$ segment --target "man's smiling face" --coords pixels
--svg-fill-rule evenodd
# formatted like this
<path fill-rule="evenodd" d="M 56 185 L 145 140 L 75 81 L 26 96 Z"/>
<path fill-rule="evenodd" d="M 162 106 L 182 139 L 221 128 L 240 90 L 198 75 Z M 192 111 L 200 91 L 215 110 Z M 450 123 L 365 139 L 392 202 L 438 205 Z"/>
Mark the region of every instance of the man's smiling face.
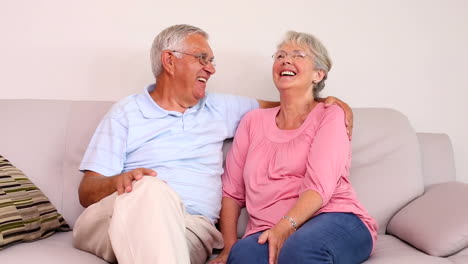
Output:
<path fill-rule="evenodd" d="M 180 93 L 180 97 L 183 98 L 184 107 L 190 107 L 197 104 L 199 100 L 205 97 L 206 93 L 206 86 L 209 79 L 216 71 L 212 62 L 208 61 L 207 65 L 203 65 L 197 55 L 204 55 L 210 59 L 214 57 L 206 38 L 199 34 L 193 34 L 186 38 L 179 54 L 181 54 L 180 58 L 176 59 L 175 75 L 181 87 Z"/>

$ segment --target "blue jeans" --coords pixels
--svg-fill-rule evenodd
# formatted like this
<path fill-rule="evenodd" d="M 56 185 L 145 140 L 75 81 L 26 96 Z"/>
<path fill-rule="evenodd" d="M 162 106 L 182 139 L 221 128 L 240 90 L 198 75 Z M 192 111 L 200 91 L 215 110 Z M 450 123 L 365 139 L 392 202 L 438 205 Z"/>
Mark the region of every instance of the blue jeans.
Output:
<path fill-rule="evenodd" d="M 322 213 L 312 218 L 304 224 L 286 240 L 279 254 L 278 261 L 279 264 L 312 263 L 360 263 L 366 260 L 370 255 L 373 245 L 371 234 L 363 222 L 356 215 L 349 213 Z M 227 264 L 268 264 L 268 242 L 262 245 L 257 242 L 262 232 L 258 232 L 238 241 L 233 247 L 228 258 Z"/>

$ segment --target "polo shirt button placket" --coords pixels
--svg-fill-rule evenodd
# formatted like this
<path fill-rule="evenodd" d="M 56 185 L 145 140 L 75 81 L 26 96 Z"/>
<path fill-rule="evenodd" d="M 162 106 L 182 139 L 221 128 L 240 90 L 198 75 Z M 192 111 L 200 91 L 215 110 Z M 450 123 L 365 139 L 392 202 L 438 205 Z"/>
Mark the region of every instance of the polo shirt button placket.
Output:
<path fill-rule="evenodd" d="M 185 113 L 183 113 L 181 117 L 182 127 L 182 131 L 185 131 L 186 126 L 185 123 Z"/>

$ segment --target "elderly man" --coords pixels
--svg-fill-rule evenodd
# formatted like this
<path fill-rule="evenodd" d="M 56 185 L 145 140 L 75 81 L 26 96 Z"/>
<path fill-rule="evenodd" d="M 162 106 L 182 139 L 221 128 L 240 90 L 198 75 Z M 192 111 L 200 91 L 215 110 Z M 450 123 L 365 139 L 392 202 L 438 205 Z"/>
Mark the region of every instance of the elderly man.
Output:
<path fill-rule="evenodd" d="M 116 103 L 99 124 L 83 158 L 80 168 L 84 173 L 79 190 L 80 202 L 86 209 L 76 222 L 74 233 L 74 243 L 77 248 L 90 252 L 110 262 L 129 263 L 205 263 L 213 248 L 223 248 L 222 236 L 214 225 L 218 218 L 221 204 L 222 145 L 224 140 L 234 136 L 238 123 L 245 113 L 258 107 L 269 107 L 277 104 L 239 96 L 205 93 L 208 79 L 215 73 L 213 53 L 207 41 L 208 35 L 201 29 L 187 25 L 175 25 L 164 30 L 155 38 L 151 51 L 152 67 L 156 82 L 138 94 L 132 95 Z M 345 109 L 350 112 L 346 104 L 342 104 Z"/>

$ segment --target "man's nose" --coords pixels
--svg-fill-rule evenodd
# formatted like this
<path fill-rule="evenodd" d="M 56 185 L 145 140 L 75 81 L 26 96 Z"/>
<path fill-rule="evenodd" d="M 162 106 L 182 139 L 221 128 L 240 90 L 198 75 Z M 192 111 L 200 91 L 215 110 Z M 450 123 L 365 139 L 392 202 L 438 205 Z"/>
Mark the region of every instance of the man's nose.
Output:
<path fill-rule="evenodd" d="M 209 62 L 204 68 L 204 70 L 208 72 L 211 76 L 212 75 L 216 72 L 216 70 L 212 62 Z"/>

